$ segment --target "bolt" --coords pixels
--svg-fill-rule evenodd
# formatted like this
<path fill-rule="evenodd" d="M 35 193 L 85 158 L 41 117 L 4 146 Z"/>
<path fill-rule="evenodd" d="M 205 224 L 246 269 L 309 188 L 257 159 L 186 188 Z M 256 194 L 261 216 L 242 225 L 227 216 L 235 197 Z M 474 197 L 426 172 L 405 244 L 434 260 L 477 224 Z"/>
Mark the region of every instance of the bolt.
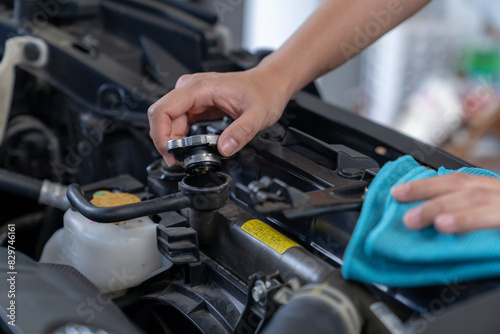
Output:
<path fill-rule="evenodd" d="M 341 172 L 346 176 L 349 177 L 355 177 L 361 175 L 362 171 L 358 168 L 350 167 L 344 167 Z"/>
<path fill-rule="evenodd" d="M 266 295 L 266 291 L 264 283 L 261 281 L 257 281 L 255 284 L 255 285 L 252 290 L 252 297 L 255 302 L 258 302 L 263 301 Z"/>
<path fill-rule="evenodd" d="M 24 56 L 30 61 L 36 61 L 40 56 L 40 52 L 39 48 L 36 44 L 32 42 L 29 42 L 25 45 L 24 50 Z"/>

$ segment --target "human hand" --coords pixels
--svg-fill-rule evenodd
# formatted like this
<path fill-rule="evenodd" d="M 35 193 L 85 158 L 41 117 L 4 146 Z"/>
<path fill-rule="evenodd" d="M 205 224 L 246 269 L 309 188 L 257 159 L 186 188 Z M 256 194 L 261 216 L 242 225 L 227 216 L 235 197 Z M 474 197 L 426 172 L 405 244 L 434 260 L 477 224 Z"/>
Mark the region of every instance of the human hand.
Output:
<path fill-rule="evenodd" d="M 401 202 L 426 201 L 417 207 L 408 211 L 403 218 L 405 224 L 409 229 L 419 230 L 432 225 L 439 231 L 443 233 L 458 233 L 481 229 L 500 228 L 500 179 L 484 176 L 480 176 L 461 173 L 452 173 L 444 175 L 398 185 L 392 189 L 392 197 Z"/>
<path fill-rule="evenodd" d="M 175 89 L 164 96 L 149 108 L 148 115 L 151 130 L 150 135 L 156 147 L 169 166 L 175 165 L 175 158 L 167 152 L 167 142 L 172 139 L 181 138 L 187 135 L 191 123 L 203 119 L 217 119 L 226 114 L 233 118 L 234 122 L 222 133 L 218 141 L 218 150 L 224 156 L 230 156 L 236 153 L 245 145 L 261 130 L 275 123 L 281 115 L 289 98 L 285 93 L 280 92 L 280 84 L 273 81 L 269 74 L 256 68 L 242 72 L 228 73 L 202 73 L 182 76 L 177 82 Z"/>

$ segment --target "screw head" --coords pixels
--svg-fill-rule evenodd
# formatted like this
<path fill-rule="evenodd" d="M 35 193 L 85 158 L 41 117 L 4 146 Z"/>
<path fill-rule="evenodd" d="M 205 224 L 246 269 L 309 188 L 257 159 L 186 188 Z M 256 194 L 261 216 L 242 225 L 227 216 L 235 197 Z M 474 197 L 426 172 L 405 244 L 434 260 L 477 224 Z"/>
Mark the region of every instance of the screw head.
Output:
<path fill-rule="evenodd" d="M 259 280 L 259 281 L 256 282 L 255 285 L 252 290 L 252 297 L 255 302 L 260 302 L 264 300 L 266 295 L 266 290 L 265 286 L 263 282 Z"/>

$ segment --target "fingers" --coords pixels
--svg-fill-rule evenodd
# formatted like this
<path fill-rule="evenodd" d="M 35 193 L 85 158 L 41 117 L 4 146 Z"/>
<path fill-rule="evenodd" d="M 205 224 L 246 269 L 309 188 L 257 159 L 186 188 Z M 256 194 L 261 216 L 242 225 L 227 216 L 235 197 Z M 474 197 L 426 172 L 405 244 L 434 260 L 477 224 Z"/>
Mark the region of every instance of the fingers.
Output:
<path fill-rule="evenodd" d="M 430 226 L 433 222 L 435 217 L 443 213 L 456 211 L 468 205 L 466 196 L 464 196 L 460 193 L 452 193 L 446 195 L 440 196 L 432 200 L 424 202 L 422 205 L 408 211 L 403 218 L 404 223 L 408 228 L 418 230 Z"/>
<path fill-rule="evenodd" d="M 444 214 L 437 217 L 434 223 L 436 229 L 443 233 L 460 233 L 483 229 L 500 228 L 500 210 L 498 204 L 490 204 L 488 205 L 483 205 L 465 210 L 462 210 L 453 214 Z"/>
<path fill-rule="evenodd" d="M 489 204 L 491 201 L 493 191 L 488 189 L 476 188 L 471 187 L 441 195 L 425 202 L 419 206 L 407 212 L 403 219 L 406 226 L 411 229 L 421 229 L 429 226 L 433 224 L 445 227 L 450 219 L 445 219 L 444 215 L 448 215 L 480 207 Z"/>
<path fill-rule="evenodd" d="M 179 112 L 181 110 L 187 110 L 191 109 L 194 102 L 190 99 L 183 98 L 182 94 L 178 94 L 178 92 L 172 91 L 154 104 L 149 108 L 148 113 L 150 128 L 150 136 L 152 139 L 156 148 L 163 157 L 167 165 L 171 166 L 175 164 L 175 158 L 167 152 L 167 142 L 172 139 L 183 137 L 187 133 L 188 129 L 187 117 L 185 113 Z"/>
<path fill-rule="evenodd" d="M 255 117 L 258 113 L 247 112 L 234 121 L 221 135 L 218 142 L 218 148 L 220 153 L 224 156 L 228 157 L 236 153 L 242 148 L 262 129 L 259 120 Z"/>
<path fill-rule="evenodd" d="M 458 173 L 457 173 L 420 180 L 397 186 L 393 189 L 392 194 L 395 199 L 405 202 L 424 200 L 428 201 L 408 211 L 403 218 L 403 222 L 408 228 L 417 230 L 434 225 L 437 230 L 444 233 L 459 233 L 474 230 L 496 227 L 500 227 L 500 179 L 489 177 Z"/>
<path fill-rule="evenodd" d="M 497 189 L 500 185 L 500 179 L 493 178 L 484 176 L 480 176 L 462 173 L 452 173 L 446 175 L 419 180 L 408 183 L 401 184 L 393 188 L 391 192 L 392 196 L 397 200 L 401 202 L 412 202 L 427 199 L 463 189 L 474 187 L 482 187 L 488 189 Z"/>
<path fill-rule="evenodd" d="M 174 89 L 178 89 L 186 85 L 190 82 L 198 80 L 201 78 L 214 74 L 213 72 L 207 72 L 203 73 L 199 73 L 182 75 L 182 76 L 178 78 Z"/>
<path fill-rule="evenodd" d="M 277 121 L 282 113 L 287 101 L 284 96 L 275 93 L 265 87 L 268 80 L 249 70 L 244 72 L 230 73 L 205 73 L 183 76 L 178 81 L 175 89 L 163 97 L 149 109 L 150 135 L 156 147 L 169 165 L 173 163 L 173 159 L 166 150 L 166 143 L 171 139 L 185 136 L 189 129 L 189 124 L 200 119 L 210 119 L 219 118 L 226 114 L 236 120 L 221 134 L 218 144 L 218 148 L 222 155 L 227 157 L 236 153 L 245 145 L 261 130 Z"/>
<path fill-rule="evenodd" d="M 189 132 L 189 123 L 195 119 L 204 118 L 199 115 L 209 109 L 209 117 L 215 117 L 217 113 L 213 107 L 213 103 L 210 92 L 205 83 L 205 78 L 212 74 L 196 75 L 183 75 L 177 82 L 176 89 L 165 95 L 149 108 L 148 115 L 150 126 L 150 135 L 157 149 L 163 157 L 167 165 L 171 166 L 175 164 L 175 158 L 167 152 L 167 142 L 172 139 L 184 137 Z"/>

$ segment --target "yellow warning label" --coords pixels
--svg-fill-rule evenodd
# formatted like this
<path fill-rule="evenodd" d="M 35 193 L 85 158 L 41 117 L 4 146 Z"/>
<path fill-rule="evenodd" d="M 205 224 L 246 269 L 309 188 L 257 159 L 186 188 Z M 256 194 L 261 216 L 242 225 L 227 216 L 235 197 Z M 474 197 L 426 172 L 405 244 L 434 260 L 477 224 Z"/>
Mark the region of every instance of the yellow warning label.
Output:
<path fill-rule="evenodd" d="M 288 238 L 263 222 L 259 220 L 256 219 L 248 221 L 242 225 L 241 229 L 281 254 L 285 253 L 289 249 L 296 246 L 300 246 L 299 244 Z"/>
<path fill-rule="evenodd" d="M 141 201 L 139 197 L 129 193 L 114 193 L 105 190 L 101 190 L 94 193 L 91 202 L 94 205 L 100 207 L 109 207 L 127 204 L 139 202 Z"/>

